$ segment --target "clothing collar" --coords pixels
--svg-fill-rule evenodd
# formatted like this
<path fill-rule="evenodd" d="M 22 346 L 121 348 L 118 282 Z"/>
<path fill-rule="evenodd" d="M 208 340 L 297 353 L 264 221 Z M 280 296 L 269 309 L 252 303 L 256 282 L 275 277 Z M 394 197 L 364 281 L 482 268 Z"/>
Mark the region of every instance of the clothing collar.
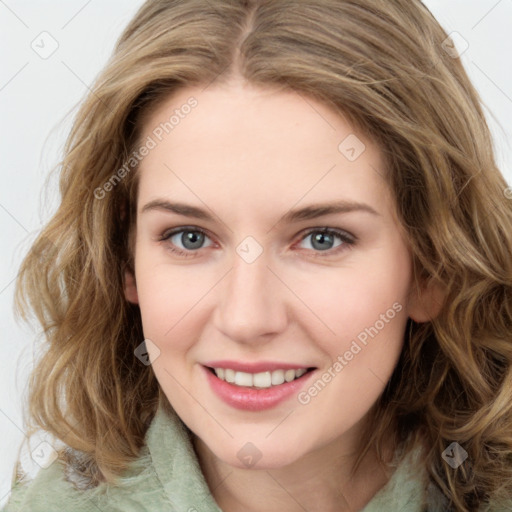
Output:
<path fill-rule="evenodd" d="M 159 406 L 147 433 L 146 442 L 158 477 L 170 502 L 181 512 L 195 509 L 213 512 L 222 512 L 210 492 L 200 467 L 191 441 L 190 432 L 175 412 Z"/>
<path fill-rule="evenodd" d="M 156 473 L 170 502 L 174 504 L 177 510 L 185 512 L 196 509 L 211 512 L 223 512 L 216 503 L 207 485 L 192 444 L 190 431 L 174 411 L 160 405 L 147 433 L 146 441 Z M 361 512 L 381 512 L 385 510 L 406 510 L 410 512 L 419 512 L 423 509 L 426 497 L 426 472 L 422 465 L 421 451 L 415 449 L 402 460 L 385 486 L 381 488 Z M 429 496 L 436 491 L 429 488 Z"/>

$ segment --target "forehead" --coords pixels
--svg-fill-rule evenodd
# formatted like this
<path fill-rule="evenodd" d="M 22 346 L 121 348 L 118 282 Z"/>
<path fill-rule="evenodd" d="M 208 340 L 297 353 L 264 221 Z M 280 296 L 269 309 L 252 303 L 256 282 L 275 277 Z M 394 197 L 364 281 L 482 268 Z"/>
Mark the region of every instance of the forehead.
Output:
<path fill-rule="evenodd" d="M 384 163 L 381 152 L 375 144 L 352 126 L 344 117 L 311 98 L 293 91 L 279 91 L 238 82 L 207 87 L 189 87 L 178 91 L 161 102 L 143 122 L 141 141 L 152 139 L 154 146 L 140 164 L 139 199 L 145 201 L 164 196 L 186 198 L 247 209 L 255 208 L 261 211 L 263 205 L 290 208 L 299 201 L 316 202 L 343 199 L 371 203 L 377 210 L 390 207 L 384 179 Z"/>

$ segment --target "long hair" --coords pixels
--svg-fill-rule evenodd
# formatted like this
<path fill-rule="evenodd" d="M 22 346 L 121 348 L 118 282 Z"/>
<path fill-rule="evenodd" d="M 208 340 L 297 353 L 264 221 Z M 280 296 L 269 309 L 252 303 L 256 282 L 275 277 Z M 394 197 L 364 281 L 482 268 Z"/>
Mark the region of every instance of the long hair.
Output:
<path fill-rule="evenodd" d="M 14 303 L 24 319 L 31 309 L 44 329 L 45 349 L 29 380 L 29 416 L 33 426 L 46 430 L 86 456 L 95 479 L 113 483 L 139 453 L 149 424 L 163 396 L 151 367 L 143 365 L 133 354 L 144 338 L 139 308 L 126 300 L 123 291 L 124 269 L 134 269 L 130 236 L 135 220 L 138 172 L 133 155 L 141 145 L 142 118 L 176 90 L 239 75 L 253 85 L 291 90 L 320 101 L 346 118 L 379 145 L 387 163 L 386 177 L 395 198 L 400 220 L 408 234 L 416 277 L 442 286 L 446 294 L 440 314 L 427 323 L 416 323 L 409 319 L 400 360 L 385 390 L 371 411 L 371 427 L 362 438 L 359 462 L 371 446 L 381 455 L 385 433 L 394 432 L 394 439 L 409 451 L 421 441 L 427 448 L 424 462 L 431 480 L 457 511 L 473 511 L 490 500 L 508 499 L 512 491 L 512 203 L 506 196 L 507 184 L 496 165 L 492 141 L 479 98 L 459 59 L 448 48 L 446 33 L 420 0 L 148 0 L 121 34 L 112 56 L 77 113 L 60 165 L 60 206 L 32 246 L 21 266 Z M 442 452 L 455 441 L 468 452 L 468 461 L 454 469 L 443 460 Z"/>

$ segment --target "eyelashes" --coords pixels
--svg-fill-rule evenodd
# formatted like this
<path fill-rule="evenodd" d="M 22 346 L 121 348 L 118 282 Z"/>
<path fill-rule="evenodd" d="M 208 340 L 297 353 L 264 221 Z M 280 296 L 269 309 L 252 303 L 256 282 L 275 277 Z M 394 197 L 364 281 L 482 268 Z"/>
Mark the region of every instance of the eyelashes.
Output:
<path fill-rule="evenodd" d="M 311 249 L 304 249 L 315 257 L 326 257 L 337 255 L 343 251 L 349 250 L 356 242 L 357 238 L 353 235 L 341 229 L 326 227 L 314 227 L 302 232 L 299 237 L 299 243 L 308 239 L 312 238 Z M 164 243 L 167 250 L 181 257 L 190 258 L 199 256 L 200 250 L 215 245 L 211 243 L 205 247 L 201 245 L 207 240 L 212 241 L 206 231 L 196 226 L 182 226 L 164 232 L 159 236 L 158 241 Z M 333 244 L 336 239 L 341 242 L 333 247 L 325 249 L 315 249 L 315 245 L 323 245 L 327 240 L 327 245 L 332 240 Z M 187 248 L 183 244 L 192 244 L 192 248 Z M 176 246 L 177 241 L 183 245 L 183 248 Z M 172 241 L 175 236 L 178 240 Z M 200 244 L 202 247 L 195 247 Z M 176 236 L 181 234 L 181 238 Z M 311 237 L 311 235 L 316 235 L 315 237 Z"/>

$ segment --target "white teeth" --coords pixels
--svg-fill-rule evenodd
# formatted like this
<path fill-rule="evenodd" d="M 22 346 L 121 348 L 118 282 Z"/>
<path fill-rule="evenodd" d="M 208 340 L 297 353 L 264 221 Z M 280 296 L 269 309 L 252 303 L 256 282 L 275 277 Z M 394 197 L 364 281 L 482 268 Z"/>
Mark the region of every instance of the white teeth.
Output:
<path fill-rule="evenodd" d="M 271 377 L 271 384 L 274 385 L 279 385 L 285 382 L 284 371 L 285 370 L 276 370 L 272 372 Z"/>
<path fill-rule="evenodd" d="M 295 377 L 295 370 L 286 370 L 284 374 L 284 379 L 285 377 L 286 382 L 291 382 Z"/>
<path fill-rule="evenodd" d="M 263 388 L 267 388 L 271 386 L 271 373 L 272 372 L 268 371 L 267 372 L 263 372 L 259 373 L 253 375 L 253 386 Z"/>
<path fill-rule="evenodd" d="M 243 387 L 248 387 L 267 388 L 295 380 L 305 374 L 307 370 L 303 368 L 294 370 L 294 369 L 287 370 L 279 369 L 271 372 L 267 371 L 254 374 L 250 373 L 237 371 L 227 368 L 214 368 L 215 373 L 219 379 Z"/>
<path fill-rule="evenodd" d="M 238 386 L 253 386 L 253 378 L 252 374 L 237 371 L 235 375 L 235 381 L 234 383 Z"/>

